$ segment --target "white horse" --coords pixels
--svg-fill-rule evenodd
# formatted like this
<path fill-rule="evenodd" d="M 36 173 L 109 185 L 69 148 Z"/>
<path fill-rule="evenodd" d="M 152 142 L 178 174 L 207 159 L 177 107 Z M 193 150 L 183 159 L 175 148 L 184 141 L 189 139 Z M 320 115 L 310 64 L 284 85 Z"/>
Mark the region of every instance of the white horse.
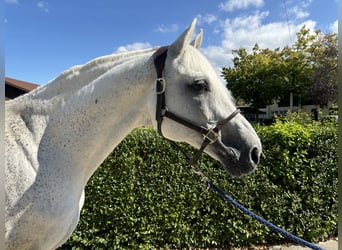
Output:
<path fill-rule="evenodd" d="M 64 243 L 76 227 L 84 200 L 84 188 L 92 174 L 109 154 L 133 128 L 149 125 L 157 127 L 156 110 L 157 95 L 163 92 L 168 110 L 204 128 L 209 128 L 233 113 L 236 108 L 230 94 L 207 60 L 199 51 L 202 38 L 202 32 L 190 43 L 196 26 L 196 18 L 186 31 L 168 48 L 162 69 L 164 83 L 156 94 L 156 69 L 154 64 L 156 49 L 151 49 L 97 58 L 84 65 L 72 67 L 50 82 L 23 96 L 7 102 L 5 120 L 6 152 L 5 185 L 6 196 L 5 211 L 5 244 L 8 249 L 54 249 Z M 250 173 L 256 168 L 261 152 L 260 140 L 251 126 L 242 115 L 235 113 L 235 118 L 220 124 L 220 129 L 213 133 L 215 137 L 204 151 L 221 162 L 231 175 L 240 176 Z M 164 116 L 161 128 L 165 137 L 174 141 L 184 141 L 197 148 L 201 146 L 203 139 L 201 133 Z"/>

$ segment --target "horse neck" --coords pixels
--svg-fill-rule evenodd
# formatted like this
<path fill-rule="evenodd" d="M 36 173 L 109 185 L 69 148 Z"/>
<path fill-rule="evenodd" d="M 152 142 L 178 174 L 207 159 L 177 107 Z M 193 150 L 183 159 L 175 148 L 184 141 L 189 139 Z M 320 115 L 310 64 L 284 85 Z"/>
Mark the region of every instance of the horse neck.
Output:
<path fill-rule="evenodd" d="M 33 95 L 32 101 L 48 103 L 52 106 L 46 113 L 48 117 L 45 130 L 41 139 L 39 147 L 43 150 L 39 157 L 39 173 L 47 172 L 50 176 L 51 171 L 62 173 L 66 176 L 72 176 L 71 181 L 79 182 L 79 186 L 83 187 L 96 169 L 122 139 L 134 128 L 150 124 L 150 117 L 148 109 L 148 102 L 153 93 L 155 73 L 153 64 L 152 53 L 148 53 L 134 58 L 130 58 L 80 88 L 69 93 L 61 94 L 54 97 L 48 87 L 45 88 L 46 94 L 42 90 Z"/>

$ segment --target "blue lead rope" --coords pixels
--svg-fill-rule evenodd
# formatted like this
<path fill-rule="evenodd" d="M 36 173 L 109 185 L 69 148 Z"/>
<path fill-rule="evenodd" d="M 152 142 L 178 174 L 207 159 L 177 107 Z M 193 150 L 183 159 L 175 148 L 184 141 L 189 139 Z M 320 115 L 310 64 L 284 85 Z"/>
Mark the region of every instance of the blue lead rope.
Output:
<path fill-rule="evenodd" d="M 206 180 L 206 185 L 217 193 L 223 198 L 235 207 L 251 217 L 251 218 L 255 219 L 272 230 L 279 233 L 284 236 L 297 243 L 303 246 L 308 247 L 315 250 L 324 250 L 324 249 L 312 243 L 306 241 L 292 234 L 277 226 L 273 224 L 249 210 L 242 205 L 236 201 L 230 196 L 225 193 L 215 185 L 211 182 L 208 180 Z"/>

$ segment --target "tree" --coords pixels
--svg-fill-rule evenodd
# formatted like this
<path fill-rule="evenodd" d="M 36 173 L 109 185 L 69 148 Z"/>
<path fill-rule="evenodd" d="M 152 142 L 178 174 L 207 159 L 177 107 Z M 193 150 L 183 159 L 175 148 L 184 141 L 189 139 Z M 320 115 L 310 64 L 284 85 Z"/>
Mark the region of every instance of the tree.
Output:
<path fill-rule="evenodd" d="M 337 33 L 327 34 L 323 35 L 319 30 L 318 34 L 318 38 L 315 45 L 316 49 L 315 58 L 315 69 L 312 76 L 311 95 L 314 104 L 322 106 L 327 106 L 329 102 L 337 103 L 338 94 L 337 73 L 337 60 L 338 55 L 337 40 Z"/>
<path fill-rule="evenodd" d="M 258 117 L 258 112 L 259 108 L 272 104 L 272 103 L 280 98 L 274 90 L 278 83 L 277 80 L 280 77 L 281 71 L 280 72 L 282 62 L 278 55 L 279 51 L 277 50 L 273 51 L 266 49 L 261 50 L 256 43 L 251 54 L 247 53 L 246 49 L 242 48 L 232 52 L 236 55 L 233 60 L 234 67 L 224 68 L 222 72 L 224 77 L 227 82 L 227 87 L 231 90 L 239 102 L 243 101 L 249 104 L 254 109 Z"/>
<path fill-rule="evenodd" d="M 283 88 L 283 102 L 286 102 L 290 93 L 293 93 L 297 98 L 297 105 L 308 103 L 315 104 L 322 106 L 326 106 L 329 101 L 336 102 L 337 100 L 337 34 L 329 34 L 323 35 L 319 29 L 313 33 L 304 26 L 297 34 L 297 40 L 291 48 L 287 46 L 282 50 L 282 56 L 285 60 L 285 64 L 287 69 L 287 74 L 285 84 L 286 84 Z"/>
<path fill-rule="evenodd" d="M 243 101 L 249 104 L 258 114 L 258 109 L 274 103 L 280 101 L 287 104 L 292 95 L 296 104 L 301 105 L 313 100 L 322 105 L 326 105 L 329 100 L 336 100 L 337 94 L 337 34 L 323 35 L 320 31 L 312 32 L 304 26 L 297 34 L 296 42 L 291 46 L 286 46 L 282 49 L 278 48 L 274 50 L 266 49 L 260 49 L 257 43 L 249 54 L 244 47 L 233 51 L 234 57 L 233 61 L 234 67 L 222 68 L 222 74 L 227 82 L 227 87 L 231 90 L 238 101 Z"/>

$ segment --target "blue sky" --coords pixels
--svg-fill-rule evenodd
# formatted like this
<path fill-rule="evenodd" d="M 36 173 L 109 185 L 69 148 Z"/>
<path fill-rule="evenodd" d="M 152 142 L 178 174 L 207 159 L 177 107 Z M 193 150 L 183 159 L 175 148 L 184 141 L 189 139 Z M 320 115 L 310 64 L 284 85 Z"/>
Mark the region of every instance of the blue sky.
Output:
<path fill-rule="evenodd" d="M 181 0 L 166 1 L 148 0 L 102 0 L 98 1 L 72 0 L 65 1 L 57 0 L 4 0 L 5 12 L 5 72 L 6 76 L 43 85 L 63 71 L 74 65 L 83 64 L 94 58 L 109 54 L 169 44 L 175 40 L 191 22 L 196 16 L 199 22 L 197 28 L 204 28 L 204 42 L 202 46 L 202 51 L 212 63 L 219 73 L 221 66 L 230 66 L 232 58 L 232 49 L 244 48 L 251 49 L 256 42 L 261 46 L 273 49 L 293 43 L 297 32 L 304 24 L 313 30 L 320 29 L 325 33 L 337 32 L 338 6 L 338 0 Z"/>

